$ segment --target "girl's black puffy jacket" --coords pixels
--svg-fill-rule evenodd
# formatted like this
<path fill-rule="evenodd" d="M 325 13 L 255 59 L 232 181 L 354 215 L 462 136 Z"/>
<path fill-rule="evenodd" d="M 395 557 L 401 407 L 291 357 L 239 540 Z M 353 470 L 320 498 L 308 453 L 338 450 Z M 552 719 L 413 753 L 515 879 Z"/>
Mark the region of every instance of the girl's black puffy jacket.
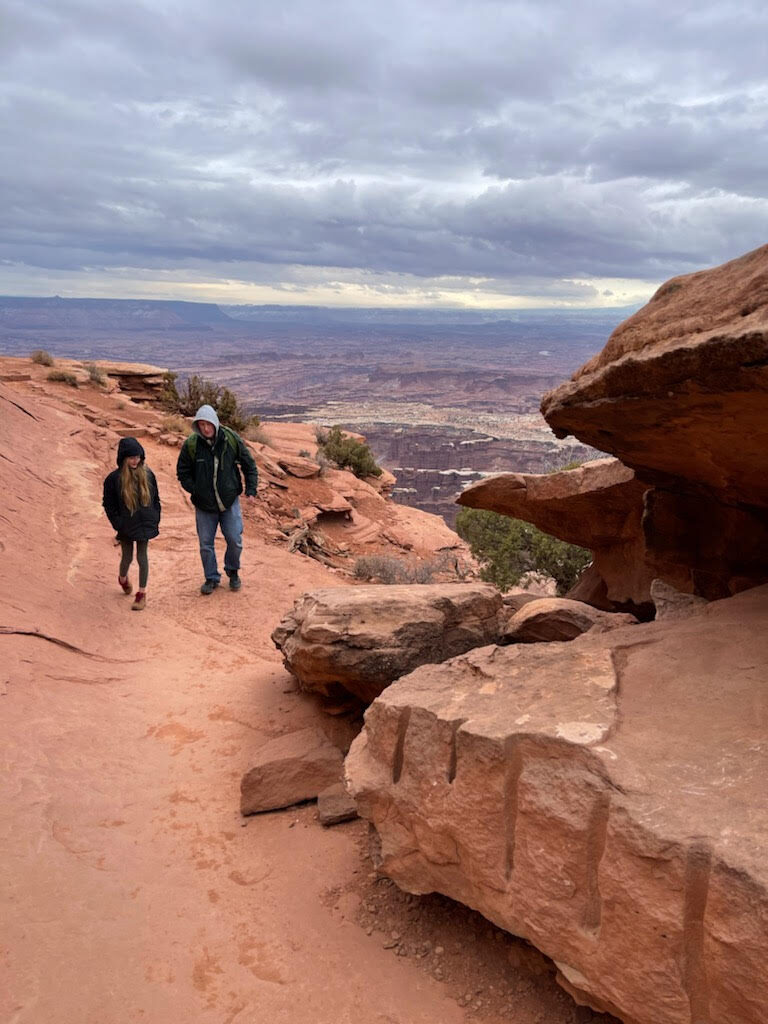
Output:
<path fill-rule="evenodd" d="M 161 507 L 156 478 L 151 470 L 146 467 L 150 496 L 150 505 L 138 507 L 132 515 L 123 502 L 119 481 L 120 469 L 115 470 L 106 477 L 103 488 L 103 507 L 112 526 L 120 538 L 131 540 L 148 540 L 158 536 Z M 144 457 L 144 449 L 134 438 L 123 438 L 118 447 L 117 459 L 119 468 L 125 458 L 130 455 L 140 455 L 143 463 Z"/>

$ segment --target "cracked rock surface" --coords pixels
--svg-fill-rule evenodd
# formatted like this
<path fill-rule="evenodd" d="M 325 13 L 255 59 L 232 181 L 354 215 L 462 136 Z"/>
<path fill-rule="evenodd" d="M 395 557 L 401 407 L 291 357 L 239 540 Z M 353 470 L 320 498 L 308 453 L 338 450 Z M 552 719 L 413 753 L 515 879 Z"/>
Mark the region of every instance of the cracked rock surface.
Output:
<path fill-rule="evenodd" d="M 683 622 L 638 625 L 562 644 L 481 648 L 440 665 L 426 665 L 392 684 L 368 710 L 365 728 L 346 758 L 346 776 L 361 814 L 373 823 L 381 839 L 381 870 L 410 893 L 440 892 L 475 908 L 499 926 L 532 942 L 558 963 L 561 983 L 578 999 L 635 1024 L 693 1024 L 701 1021 L 761 1024 L 768 1004 L 768 810 L 764 796 L 768 757 L 768 707 L 766 703 L 768 586 L 708 605 Z"/>

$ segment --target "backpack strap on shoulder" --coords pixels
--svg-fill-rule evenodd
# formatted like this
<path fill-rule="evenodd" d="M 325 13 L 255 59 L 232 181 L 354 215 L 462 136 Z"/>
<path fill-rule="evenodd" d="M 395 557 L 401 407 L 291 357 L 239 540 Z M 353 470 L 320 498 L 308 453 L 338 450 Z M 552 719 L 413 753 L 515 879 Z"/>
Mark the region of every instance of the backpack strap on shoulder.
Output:
<path fill-rule="evenodd" d="M 235 456 L 238 456 L 238 447 L 237 436 L 233 430 L 225 426 L 220 427 L 224 432 L 227 441 Z"/>

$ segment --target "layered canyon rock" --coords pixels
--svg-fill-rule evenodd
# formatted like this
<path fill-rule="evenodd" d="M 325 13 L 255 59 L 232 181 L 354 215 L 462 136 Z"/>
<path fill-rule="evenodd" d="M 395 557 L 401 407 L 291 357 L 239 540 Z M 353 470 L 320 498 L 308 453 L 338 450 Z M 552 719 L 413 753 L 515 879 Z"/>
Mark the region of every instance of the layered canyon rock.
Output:
<path fill-rule="evenodd" d="M 372 585 L 347 588 L 322 589 L 303 595 L 271 635 L 283 655 L 286 666 L 304 689 L 328 694 L 341 687 L 368 704 L 395 679 L 422 664 L 440 662 L 472 648 L 495 642 L 500 636 L 502 597 L 491 584 L 435 584 L 431 585 Z"/>
<path fill-rule="evenodd" d="M 764 797 L 768 750 L 765 680 L 768 675 L 768 586 L 708 605 L 685 621 L 647 623 L 562 644 L 482 648 L 438 666 L 425 665 L 391 685 L 368 709 L 364 731 L 353 744 L 346 761 L 347 782 L 362 815 L 375 824 L 380 840 L 380 869 L 410 893 L 441 892 L 476 909 L 499 926 L 526 938 L 557 962 L 561 982 L 581 1001 L 619 1016 L 629 1024 L 764 1024 L 768 996 L 768 811 Z"/>
<path fill-rule="evenodd" d="M 572 380 L 543 397 L 542 411 L 558 437 L 572 436 L 616 456 L 648 486 L 643 522 L 646 545 L 654 562 L 675 569 L 660 576 L 668 583 L 712 600 L 768 580 L 768 476 L 763 469 L 768 436 L 768 245 L 717 268 L 676 278 L 663 285 L 645 307 L 617 328 L 601 353 L 575 374 Z"/>
<path fill-rule="evenodd" d="M 457 500 L 460 505 L 493 511 L 532 523 L 542 530 L 563 540 L 592 550 L 595 569 L 604 585 L 606 608 L 626 606 L 639 609 L 650 605 L 650 582 L 659 573 L 658 568 L 649 564 L 642 527 L 643 497 L 647 487 L 636 478 L 635 473 L 613 457 L 594 460 L 574 469 L 546 475 L 508 473 L 490 477 L 467 488 Z"/>
<path fill-rule="evenodd" d="M 604 631 L 634 624 L 638 621 L 632 615 L 602 611 L 585 603 L 565 598 L 545 598 L 528 602 L 513 614 L 502 632 L 502 643 L 529 643 L 570 641 L 592 629 Z"/>

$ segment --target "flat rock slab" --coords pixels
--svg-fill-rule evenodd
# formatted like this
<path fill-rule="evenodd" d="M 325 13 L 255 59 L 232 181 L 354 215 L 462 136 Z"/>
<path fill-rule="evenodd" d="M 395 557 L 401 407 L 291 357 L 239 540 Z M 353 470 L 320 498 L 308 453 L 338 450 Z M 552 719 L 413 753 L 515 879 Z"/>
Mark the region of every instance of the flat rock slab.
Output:
<path fill-rule="evenodd" d="M 340 780 L 342 772 L 343 755 L 323 734 L 313 729 L 304 729 L 287 734 L 270 741 L 256 752 L 256 763 L 241 779 L 241 814 L 246 815 L 282 808 L 317 797 L 319 793 Z"/>
<path fill-rule="evenodd" d="M 594 628 L 604 631 L 634 624 L 638 621 L 633 615 L 601 611 L 585 603 L 565 598 L 542 598 L 527 603 L 512 615 L 502 633 L 502 643 L 513 643 L 563 642 L 572 640 Z"/>
<path fill-rule="evenodd" d="M 322 825 L 328 827 L 358 818 L 357 806 L 354 799 L 347 791 L 341 782 L 328 788 L 319 794 L 317 801 L 318 819 Z"/>
<path fill-rule="evenodd" d="M 634 1024 L 764 1024 L 768 995 L 768 715 L 768 586 L 708 605 L 686 621 L 641 624 L 563 644 L 482 648 L 438 666 L 424 666 L 391 685 L 367 710 L 365 727 L 346 757 L 346 779 L 361 814 L 375 825 L 381 841 L 381 870 L 413 894 L 438 891 L 475 908 L 500 927 L 527 939 L 558 963 L 562 983 L 579 999 Z"/>
<path fill-rule="evenodd" d="M 305 594 L 273 632 L 272 639 L 283 654 L 286 666 L 304 689 L 327 694 L 340 686 L 368 704 L 395 679 L 422 664 L 440 662 L 463 652 L 496 641 L 501 628 L 502 595 L 491 584 L 436 584 L 430 585 L 366 586 L 322 589 Z"/>

